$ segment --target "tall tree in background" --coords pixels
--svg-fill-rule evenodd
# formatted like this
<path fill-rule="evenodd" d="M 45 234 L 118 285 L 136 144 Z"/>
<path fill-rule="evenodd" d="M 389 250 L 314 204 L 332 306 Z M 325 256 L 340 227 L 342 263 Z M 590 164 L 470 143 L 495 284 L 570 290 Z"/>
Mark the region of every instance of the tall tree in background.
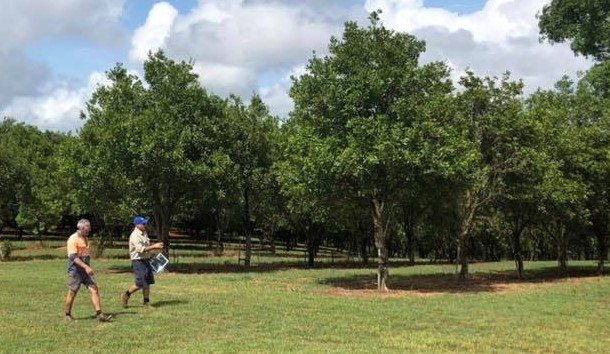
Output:
<path fill-rule="evenodd" d="M 552 0 L 549 4 L 545 5 L 539 15 L 539 24 L 541 39 L 546 40 L 552 43 L 569 42 L 573 51 L 578 54 L 592 57 L 599 61 L 604 61 L 610 59 L 610 2 L 606 0 Z"/>
<path fill-rule="evenodd" d="M 523 83 L 511 81 L 508 72 L 501 78 L 480 78 L 469 72 L 459 81 L 465 89 L 456 96 L 463 121 L 468 130 L 467 139 L 471 148 L 467 155 L 471 157 L 463 161 L 467 164 L 466 173 L 455 181 L 455 193 L 459 195 L 458 210 L 460 222 L 458 238 L 458 259 L 461 266 L 460 278 L 465 279 L 468 275 L 469 256 L 466 242 L 473 236 L 477 220 L 490 205 L 506 192 L 505 187 L 509 177 L 526 171 L 532 163 L 531 157 L 533 149 L 537 148 L 535 135 L 536 129 L 526 113 L 521 99 Z"/>
<path fill-rule="evenodd" d="M 281 156 L 274 166 L 273 170 L 277 177 L 281 192 L 286 201 L 287 214 L 292 218 L 286 222 L 291 222 L 293 231 L 304 234 L 307 243 L 308 255 L 308 265 L 313 267 L 314 257 L 314 243 L 317 236 L 311 233 L 312 225 L 324 223 L 329 218 L 330 210 L 328 199 L 334 197 L 334 188 L 328 172 L 333 168 L 333 156 L 332 145 L 326 140 L 316 135 L 309 126 L 298 125 L 294 120 L 290 120 L 281 127 L 279 147 Z"/>
<path fill-rule="evenodd" d="M 277 120 L 270 115 L 268 109 L 258 95 L 254 95 L 247 107 L 239 98 L 232 96 L 228 103 L 225 123 L 226 127 L 224 134 L 228 147 L 227 153 L 233 165 L 229 172 L 235 174 L 242 197 L 243 227 L 246 240 L 246 245 L 244 263 L 246 267 L 250 265 L 252 246 L 251 240 L 253 229 L 252 211 L 253 197 L 259 191 L 261 186 L 260 182 L 269 171 L 272 163 L 271 156 L 273 145 L 273 133 L 278 125 Z"/>
<path fill-rule="evenodd" d="M 173 216 L 184 200 L 204 188 L 209 169 L 208 158 L 215 146 L 213 130 L 224 108 L 224 102 L 206 93 L 197 80 L 197 75 L 192 72 L 192 63 L 172 61 L 161 51 L 150 54 L 144 65 L 146 85 L 119 64 L 108 72 L 109 85 L 98 87 L 88 104 L 84 115 L 87 120 L 80 134 L 86 153 L 84 167 L 91 171 L 90 180 L 100 181 L 105 190 L 100 190 L 96 185 L 89 185 L 96 190 L 85 190 L 96 195 L 108 192 L 131 207 L 132 212 L 146 213 L 152 211 L 153 225 L 158 235 L 169 248 L 169 231 Z"/>
<path fill-rule="evenodd" d="M 608 233 L 610 233 L 610 60 L 594 65 L 579 81 L 574 97 L 574 113 L 579 127 L 581 140 L 586 144 L 587 152 L 581 162 L 581 179 L 588 186 L 587 205 L 597 242 L 598 250 L 598 267 L 600 273 L 604 271 L 604 263 L 608 255 Z"/>
<path fill-rule="evenodd" d="M 16 122 L 10 119 L 5 119 L 0 126 L 0 159 L 4 160 L 3 164 L 8 172 L 1 178 L 5 180 L 3 189 L 8 193 L 6 202 L 0 201 L 0 208 L 7 219 L 13 219 L 20 228 L 26 228 L 37 234 L 43 234 L 58 224 L 67 207 L 63 194 L 65 188 L 64 181 L 57 174 L 58 170 L 56 156 L 59 146 L 66 137 L 64 134 L 46 131 L 42 132 L 36 127 Z"/>
<path fill-rule="evenodd" d="M 534 116 L 542 127 L 542 143 L 539 151 L 544 157 L 536 169 L 541 169 L 543 179 L 538 183 L 532 186 L 533 195 L 538 201 L 538 219 L 536 223 L 537 229 L 556 246 L 556 252 L 559 266 L 564 269 L 567 265 L 567 242 L 571 225 L 582 221 L 587 213 L 585 203 L 588 196 L 588 190 L 582 178 L 584 165 L 588 159 L 587 142 L 583 137 L 583 132 L 574 95 L 573 82 L 564 77 L 555 86 L 554 90 L 539 91 L 531 95 L 526 102 L 529 113 Z"/>
<path fill-rule="evenodd" d="M 5 226 L 10 225 L 14 227 L 17 226 L 16 219 L 19 212 L 19 207 L 25 196 L 29 187 L 29 177 L 26 169 L 20 161 L 23 161 L 17 155 L 19 148 L 16 140 L 11 138 L 16 122 L 12 119 L 5 118 L 0 124 L 0 230 Z"/>
<path fill-rule="evenodd" d="M 610 166 L 606 152 L 610 143 L 607 136 L 608 126 L 608 95 L 610 84 L 608 61 L 610 57 L 610 2 L 606 0 L 553 0 L 543 8 L 539 18 L 539 26 L 541 38 L 552 43 L 569 42 L 574 53 L 592 57 L 599 63 L 585 75 L 578 85 L 578 91 L 572 95 L 574 104 L 571 108 L 576 114 L 582 137 L 588 144 L 588 153 L 581 163 L 583 182 L 588 185 L 587 201 L 590 217 L 597 240 L 599 272 L 603 272 L 604 261 L 607 257 L 607 235 L 610 230 L 610 221 L 608 215 L 607 183 Z"/>
<path fill-rule="evenodd" d="M 379 11 L 370 15 L 371 24 L 366 28 L 361 28 L 354 22 L 347 22 L 341 39 L 331 38 L 328 56 L 321 58 L 314 56 L 306 67 L 306 73 L 294 80 L 290 93 L 295 103 L 293 115 L 294 133 L 302 138 L 295 138 L 293 146 L 305 145 L 301 150 L 311 152 L 293 163 L 299 164 L 300 179 L 308 173 L 320 174 L 308 180 L 318 180 L 316 185 L 323 190 L 327 187 L 349 186 L 353 193 L 369 205 L 374 227 L 374 240 L 378 255 L 378 289 L 387 290 L 388 266 L 387 236 L 399 191 L 410 186 L 410 182 L 427 174 L 450 173 L 454 165 L 447 161 L 463 153 L 458 149 L 463 140 L 453 138 L 460 133 L 446 123 L 454 116 L 450 97 L 453 88 L 446 65 L 436 62 L 418 66 L 418 60 L 425 47 L 423 42 L 408 34 L 388 30 L 379 23 Z"/>

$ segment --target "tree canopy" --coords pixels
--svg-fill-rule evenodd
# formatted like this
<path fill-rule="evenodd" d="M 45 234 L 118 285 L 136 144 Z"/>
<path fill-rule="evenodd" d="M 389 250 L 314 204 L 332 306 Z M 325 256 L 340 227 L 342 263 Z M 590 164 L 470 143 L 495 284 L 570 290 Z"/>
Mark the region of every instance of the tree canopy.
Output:
<path fill-rule="evenodd" d="M 610 59 L 610 3 L 606 0 L 552 0 L 549 4 L 545 5 L 539 15 L 539 24 L 541 39 L 550 41 L 552 43 L 559 43 L 569 41 L 572 49 L 575 53 L 592 57 L 599 61 Z"/>

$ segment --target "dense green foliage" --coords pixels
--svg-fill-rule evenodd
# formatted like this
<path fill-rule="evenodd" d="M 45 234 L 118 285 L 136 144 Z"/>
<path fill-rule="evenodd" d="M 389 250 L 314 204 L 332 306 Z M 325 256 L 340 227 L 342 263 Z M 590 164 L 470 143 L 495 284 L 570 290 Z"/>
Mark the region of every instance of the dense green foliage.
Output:
<path fill-rule="evenodd" d="M 27 228 L 38 234 L 43 234 L 50 229 L 58 225 L 63 214 L 69 212 L 66 201 L 62 196 L 66 186 L 58 176 L 58 154 L 60 144 L 67 138 L 63 134 L 51 132 L 41 132 L 35 127 L 16 122 L 11 119 L 5 119 L 0 124 L 0 226 L 5 225 L 22 228 Z"/>
<path fill-rule="evenodd" d="M 355 22 L 348 22 L 342 39 L 332 38 L 328 57 L 312 59 L 301 77 L 295 78 L 291 93 L 296 105 L 290 123 L 294 124 L 292 134 L 305 136 L 292 139 L 286 156 L 286 163 L 294 165 L 289 170 L 314 188 L 319 193 L 306 193 L 298 198 L 328 197 L 335 191 L 341 191 L 339 198 L 346 198 L 353 203 L 367 205 L 371 212 L 374 240 L 379 256 L 379 286 L 383 289 L 387 274 L 389 226 L 401 190 L 409 190 L 413 185 L 430 176 L 451 176 L 460 165 L 456 160 L 465 155 L 459 129 L 454 129 L 451 96 L 452 86 L 446 66 L 441 63 L 431 63 L 420 66 L 418 60 L 425 44 L 411 35 L 391 32 L 380 25 L 377 13 L 372 13 L 369 28 L 359 28 Z M 325 219 L 333 219 L 330 211 Z M 318 198 L 318 203 L 326 203 Z"/>
<path fill-rule="evenodd" d="M 600 62 L 610 59 L 610 3 L 606 0 L 552 0 L 549 4 L 545 5 L 539 17 L 539 25 L 542 39 L 548 40 L 552 43 L 564 42 L 569 41 L 574 52 L 580 54 L 593 57 Z"/>

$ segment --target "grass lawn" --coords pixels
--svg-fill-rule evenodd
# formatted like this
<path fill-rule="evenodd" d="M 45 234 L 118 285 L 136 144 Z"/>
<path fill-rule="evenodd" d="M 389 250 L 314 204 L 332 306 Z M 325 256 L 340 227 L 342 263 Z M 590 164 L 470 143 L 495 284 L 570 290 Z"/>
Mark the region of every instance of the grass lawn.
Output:
<path fill-rule="evenodd" d="M 101 352 L 105 353 L 288 353 L 525 353 L 603 353 L 610 347 L 610 277 L 595 277 L 593 262 L 571 262 L 569 278 L 556 276 L 555 262 L 525 263 L 529 278 L 522 282 L 513 278 L 513 262 L 472 264 L 472 278 L 464 284 L 454 279 L 455 266 L 421 264 L 413 266 L 395 266 L 390 269 L 389 292 L 380 294 L 375 289 L 375 268 L 350 266 L 336 261 L 313 269 L 292 268 L 281 262 L 302 262 L 302 258 L 258 257 L 250 272 L 243 272 L 235 257 L 215 257 L 184 253 L 168 272 L 158 275 L 151 297 L 154 308 L 144 310 L 140 293 L 133 295 L 129 309 L 120 307 L 120 295 L 132 282 L 128 259 L 108 258 L 93 261 L 105 311 L 116 316 L 112 323 L 101 323 L 94 319 L 89 294 L 82 288 L 76 299 L 73 314 L 77 321 L 69 324 L 64 322 L 63 309 L 66 290 L 66 263 L 61 249 L 47 243 L 46 248 L 14 250 L 15 261 L 0 263 L 0 353 L 36 352 L 52 353 Z M 119 256 L 122 250 L 110 250 L 109 254 Z"/>

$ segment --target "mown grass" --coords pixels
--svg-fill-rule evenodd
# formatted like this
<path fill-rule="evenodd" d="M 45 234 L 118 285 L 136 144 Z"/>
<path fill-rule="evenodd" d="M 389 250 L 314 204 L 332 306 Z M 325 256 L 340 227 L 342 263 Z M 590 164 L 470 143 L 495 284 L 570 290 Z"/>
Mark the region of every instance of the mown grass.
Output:
<path fill-rule="evenodd" d="M 77 297 L 73 312 L 76 322 L 67 325 L 62 318 L 66 288 L 66 265 L 60 244 L 48 248 L 18 247 L 13 254 L 19 261 L 0 263 L 0 353 L 40 352 L 51 353 L 101 352 L 158 353 L 321 353 L 597 353 L 606 352 L 610 342 L 610 278 L 595 276 L 593 262 L 572 262 L 568 279 L 555 270 L 555 262 L 527 262 L 527 280 L 519 281 L 513 275 L 513 262 L 472 264 L 473 277 L 464 284 L 456 280 L 453 266 L 440 264 L 401 265 L 390 269 L 390 292 L 379 294 L 375 289 L 375 269 L 328 259 L 315 269 L 305 269 L 299 252 L 279 258 L 263 255 L 246 273 L 234 257 L 217 257 L 184 253 L 168 272 L 159 275 L 151 297 L 155 308 L 148 310 L 141 307 L 141 294 L 135 294 L 128 309 L 120 308 L 119 296 L 132 282 L 128 259 L 108 258 L 94 261 L 105 311 L 116 315 L 113 323 L 99 323 L 94 318 L 88 294 L 82 289 Z M 118 248 L 109 252 L 114 257 L 120 257 L 123 250 Z M 43 254 L 53 254 L 48 260 Z"/>

